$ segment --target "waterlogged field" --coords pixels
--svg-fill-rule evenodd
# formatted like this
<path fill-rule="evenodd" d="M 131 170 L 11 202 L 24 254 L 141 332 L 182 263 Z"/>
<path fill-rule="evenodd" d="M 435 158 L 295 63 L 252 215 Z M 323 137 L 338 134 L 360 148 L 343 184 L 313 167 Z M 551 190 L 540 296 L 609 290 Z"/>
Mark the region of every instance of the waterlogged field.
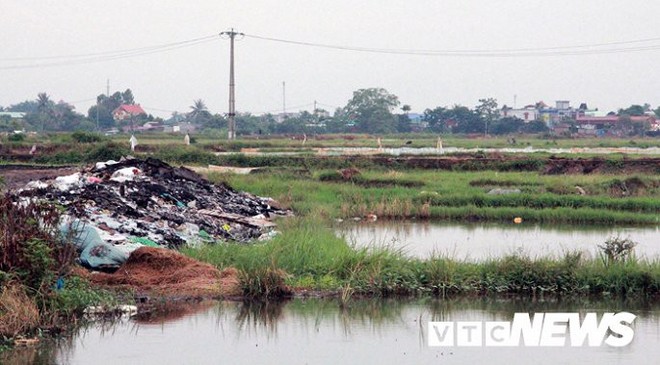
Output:
<path fill-rule="evenodd" d="M 148 316 L 111 323 L 96 323 L 81 329 L 72 337 L 52 343 L 40 349 L 17 349 L 0 355 L 2 364 L 47 363 L 70 364 L 111 364 L 115 363 L 168 364 L 196 363 L 205 364 L 230 362 L 236 364 L 326 364 L 349 363 L 415 364 L 430 363 L 461 364 L 471 363 L 506 364 L 536 363 L 540 364 L 575 363 L 588 365 L 646 363 L 660 356 L 657 344 L 660 340 L 660 307 L 656 304 L 632 301 L 535 301 L 526 299 L 392 300 L 356 300 L 347 307 L 340 307 L 336 300 L 296 299 L 286 302 L 209 302 L 179 310 L 172 309 L 163 316 Z M 572 336 L 560 323 L 555 339 L 562 347 L 539 347 L 525 346 L 524 340 L 512 347 L 488 347 L 484 346 L 468 347 L 454 345 L 439 347 L 430 346 L 435 339 L 429 329 L 429 322 L 468 322 L 485 324 L 494 321 L 511 324 L 516 313 L 536 313 L 569 312 L 583 320 L 591 312 L 599 323 L 605 313 L 620 313 L 625 311 L 637 316 L 627 329 L 632 331 L 632 341 L 626 347 L 615 347 L 603 342 L 610 333 L 590 334 L 589 339 L 597 346 L 587 346 L 588 342 L 579 341 L 580 346 L 571 346 Z"/>
<path fill-rule="evenodd" d="M 656 225 L 660 223 L 660 175 L 544 175 L 534 172 L 460 171 L 396 170 L 366 170 L 347 178 L 333 170 L 293 170 L 284 168 L 251 175 L 210 175 L 211 181 L 224 181 L 238 189 L 273 197 L 290 206 L 301 215 L 315 213 L 332 218 L 364 217 L 371 214 L 381 219 L 439 219 L 465 221 L 511 221 L 517 217 L 534 222 L 605 224 L 645 224 Z M 499 190 L 516 191 L 512 194 L 496 195 L 488 193 Z"/>
<path fill-rule="evenodd" d="M 479 261 L 491 258 L 500 258 L 510 255 L 523 255 L 533 257 L 562 257 L 566 252 L 580 251 L 587 257 L 598 257 L 601 251 L 600 247 L 607 240 L 615 237 L 628 238 L 637 242 L 633 254 L 640 259 L 660 259 L 660 226 L 634 226 L 630 227 L 602 226 L 586 226 L 539 224 L 524 222 L 518 225 L 512 222 L 502 223 L 474 223 L 411 221 L 380 222 L 347 223 L 336 225 L 336 232 L 357 247 L 388 247 L 410 256 L 422 259 L 438 255 L 461 260 Z"/>

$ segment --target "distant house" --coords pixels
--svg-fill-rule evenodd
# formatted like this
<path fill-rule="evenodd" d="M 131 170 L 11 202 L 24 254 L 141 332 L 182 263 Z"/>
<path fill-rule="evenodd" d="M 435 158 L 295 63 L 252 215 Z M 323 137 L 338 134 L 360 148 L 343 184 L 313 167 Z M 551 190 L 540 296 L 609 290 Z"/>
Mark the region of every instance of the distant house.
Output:
<path fill-rule="evenodd" d="M 500 118 L 510 117 L 513 118 L 517 118 L 522 120 L 527 123 L 536 120 L 538 115 L 537 110 L 534 105 L 529 105 L 522 108 L 512 108 L 505 106 L 501 109 Z"/>
<path fill-rule="evenodd" d="M 163 131 L 167 133 L 179 133 L 183 134 L 188 133 L 192 133 L 196 131 L 196 126 L 193 124 L 189 122 L 183 122 L 173 125 L 165 125 Z"/>
<path fill-rule="evenodd" d="M 115 121 L 122 121 L 129 118 L 134 117 L 141 115 L 146 115 L 146 113 L 142 107 L 138 104 L 132 105 L 134 104 L 122 104 L 112 112 L 113 117 Z"/>
<path fill-rule="evenodd" d="M 21 112 L 0 112 L 0 117 L 8 117 L 9 119 L 16 120 L 20 120 L 24 118 L 26 114 L 27 113 Z"/>
<path fill-rule="evenodd" d="M 627 119 L 633 123 L 648 123 L 651 131 L 659 127 L 658 120 L 653 116 L 632 116 L 625 119 L 617 115 L 613 114 L 611 115 L 596 117 L 578 115 L 575 119 L 575 128 L 577 136 L 600 136 L 609 135 L 620 136 L 625 134 L 624 130 L 617 127 Z M 554 134 L 570 133 L 570 129 L 568 128 L 568 124 L 560 123 L 553 127 Z"/>
<path fill-rule="evenodd" d="M 276 122 L 278 123 L 282 123 L 286 120 L 290 118 L 295 118 L 300 117 L 301 113 L 295 112 L 283 112 L 275 115 L 274 116 Z"/>

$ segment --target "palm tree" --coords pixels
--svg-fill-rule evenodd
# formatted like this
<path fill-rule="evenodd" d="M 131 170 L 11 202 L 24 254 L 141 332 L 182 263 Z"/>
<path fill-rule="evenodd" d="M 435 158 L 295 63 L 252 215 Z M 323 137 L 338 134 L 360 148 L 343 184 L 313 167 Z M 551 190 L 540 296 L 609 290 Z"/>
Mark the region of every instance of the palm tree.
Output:
<path fill-rule="evenodd" d="M 37 94 L 37 111 L 39 118 L 41 122 L 41 128 L 42 132 L 44 131 L 46 122 L 49 118 L 50 119 L 53 107 L 53 103 L 50 98 L 48 94 L 44 92 Z"/>
<path fill-rule="evenodd" d="M 201 117 L 205 117 L 209 115 L 208 109 L 207 108 L 203 100 L 201 99 L 196 99 L 198 100 L 194 100 L 193 105 L 189 108 L 191 108 L 191 110 L 188 114 L 188 118 L 197 124 L 198 119 Z"/>

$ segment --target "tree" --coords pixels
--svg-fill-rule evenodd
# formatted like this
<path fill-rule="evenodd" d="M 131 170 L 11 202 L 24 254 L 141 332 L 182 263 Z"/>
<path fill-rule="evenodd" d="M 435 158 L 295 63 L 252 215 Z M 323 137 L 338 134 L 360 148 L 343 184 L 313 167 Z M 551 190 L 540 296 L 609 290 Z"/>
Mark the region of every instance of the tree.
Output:
<path fill-rule="evenodd" d="M 42 132 L 45 130 L 47 125 L 53 123 L 53 108 L 54 104 L 50 97 L 47 93 L 43 92 L 37 95 L 36 104 L 37 102 L 37 111 L 33 123 L 40 128 Z"/>
<path fill-rule="evenodd" d="M 540 120 L 534 120 L 524 124 L 523 125 L 520 131 L 523 133 L 542 133 L 549 132 L 549 129 L 545 122 L 544 122 Z"/>
<path fill-rule="evenodd" d="M 498 106 L 497 100 L 493 98 L 486 98 L 484 99 L 479 99 L 480 104 L 475 107 L 475 110 L 478 114 L 484 121 L 484 133 L 488 135 L 488 126 L 493 123 L 493 121 L 497 119 L 499 115 Z"/>
<path fill-rule="evenodd" d="M 485 133 L 485 123 L 478 113 L 466 107 L 458 105 L 455 105 L 452 109 L 448 110 L 449 116 L 455 125 L 452 130 L 455 133 Z"/>
<path fill-rule="evenodd" d="M 202 99 L 196 99 L 190 107 L 191 111 L 187 115 L 189 121 L 195 124 L 202 125 L 207 124 L 212 117 L 210 113 L 207 108 L 207 107 Z"/>
<path fill-rule="evenodd" d="M 131 90 L 132 89 L 127 89 L 121 94 L 122 104 L 127 104 L 131 105 L 135 104 L 135 102 L 133 94 Z"/>
<path fill-rule="evenodd" d="M 342 117 L 347 118 L 355 124 L 357 131 L 368 133 L 388 133 L 396 131 L 396 119 L 392 112 L 399 104 L 398 97 L 388 92 L 382 88 L 370 88 L 368 89 L 361 89 L 354 92 L 352 97 L 347 104 L 341 111 Z"/>
<path fill-rule="evenodd" d="M 434 109 L 426 109 L 421 119 L 428 124 L 430 130 L 437 133 L 446 133 L 451 131 L 451 127 L 446 123 L 450 119 L 446 108 L 442 107 L 437 107 Z"/>
<path fill-rule="evenodd" d="M 412 127 L 410 118 L 407 113 L 403 114 L 397 115 L 397 120 L 396 131 L 400 133 L 408 133 L 412 131 Z"/>
<path fill-rule="evenodd" d="M 88 109 L 87 116 L 89 120 L 98 121 L 98 127 L 101 129 L 109 129 L 117 126 L 112 113 L 116 109 L 123 104 L 133 105 L 135 102 L 134 96 L 131 89 L 127 89 L 123 92 L 116 91 L 110 96 L 102 94 L 97 96 L 97 103 Z"/>
<path fill-rule="evenodd" d="M 523 127 L 525 123 L 522 119 L 515 117 L 505 117 L 495 121 L 491 124 L 490 132 L 493 134 L 498 135 L 517 133 L 519 133 Z"/>
<path fill-rule="evenodd" d="M 636 116 L 640 116 L 644 115 L 648 107 L 649 110 L 651 105 L 645 104 L 645 106 L 639 105 L 632 105 L 629 107 L 625 109 L 619 109 L 618 113 L 619 115 Z"/>

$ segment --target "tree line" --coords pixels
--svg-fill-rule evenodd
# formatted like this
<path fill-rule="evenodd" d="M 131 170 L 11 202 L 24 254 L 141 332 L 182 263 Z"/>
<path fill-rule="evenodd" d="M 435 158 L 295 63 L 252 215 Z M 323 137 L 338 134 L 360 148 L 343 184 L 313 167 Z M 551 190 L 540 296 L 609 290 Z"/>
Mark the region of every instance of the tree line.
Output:
<path fill-rule="evenodd" d="M 547 125 L 541 121 L 525 121 L 512 117 L 500 117 L 497 100 L 493 98 L 478 99 L 478 104 L 472 108 L 460 105 L 442 106 L 426 109 L 421 115 L 415 114 L 412 119 L 409 104 L 402 105 L 397 96 L 382 88 L 368 88 L 355 90 L 345 106 L 337 108 L 332 115 L 326 110 L 303 111 L 283 117 L 271 114 L 259 115 L 240 113 L 236 114 L 237 131 L 239 135 L 352 133 L 380 134 L 418 132 L 477 134 L 490 134 L 541 133 L 549 131 Z M 76 112 L 73 106 L 62 101 L 56 103 L 45 93 L 39 93 L 36 99 L 22 102 L 0 110 L 26 113 L 22 121 L 12 120 L 6 116 L 0 118 L 0 130 L 14 130 L 23 128 L 41 132 L 49 131 L 104 130 L 123 127 L 121 123 L 114 120 L 112 112 L 122 104 L 135 104 L 135 98 L 131 89 L 109 95 L 102 94 L 97 97 L 96 104 L 90 107 L 85 115 Z M 149 121 L 155 121 L 170 124 L 189 122 L 201 130 L 214 131 L 227 130 L 227 115 L 211 113 L 201 98 L 193 101 L 189 111 L 182 113 L 175 112 L 166 120 L 148 115 L 138 116 L 133 122 L 139 124 Z M 651 109 L 649 104 L 632 106 L 619 110 L 619 115 L 626 116 L 643 115 Z M 660 118 L 660 107 L 654 111 Z"/>

